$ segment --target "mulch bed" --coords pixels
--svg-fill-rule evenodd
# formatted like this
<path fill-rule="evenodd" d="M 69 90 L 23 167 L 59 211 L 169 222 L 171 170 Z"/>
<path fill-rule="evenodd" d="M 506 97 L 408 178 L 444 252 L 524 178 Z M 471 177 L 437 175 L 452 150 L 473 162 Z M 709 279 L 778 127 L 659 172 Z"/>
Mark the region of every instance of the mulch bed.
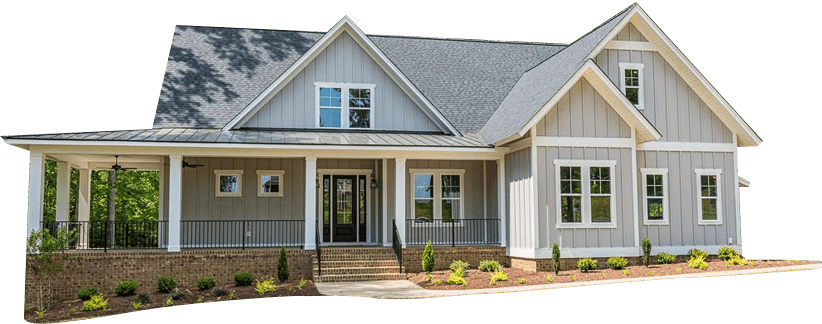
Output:
<path fill-rule="evenodd" d="M 83 311 L 81 299 L 76 299 L 53 303 L 51 310 L 46 312 L 43 319 L 37 319 L 36 307 L 31 307 L 24 313 L 24 319 L 29 322 L 40 323 L 70 321 L 111 315 L 155 308 L 164 307 L 169 294 L 156 291 L 156 283 L 144 284 L 142 282 L 135 295 L 126 297 L 119 297 L 113 292 L 113 288 L 100 290 L 107 302 L 107 310 L 91 311 Z M 213 289 L 221 289 L 229 292 L 234 291 L 234 300 L 258 298 L 296 296 L 322 296 L 311 280 L 306 280 L 306 285 L 301 289 L 297 289 L 299 278 L 281 282 L 275 282 L 277 290 L 261 295 L 256 291 L 254 283 L 250 286 L 237 287 L 233 285 L 218 285 Z M 211 297 L 212 289 L 200 291 L 196 286 L 185 286 L 181 285 L 177 288 L 185 293 L 185 298 L 178 300 L 174 300 L 172 307 L 197 303 L 198 297 L 203 296 L 202 303 L 225 301 L 229 300 L 229 296 Z M 150 295 L 150 302 L 137 309 L 133 308 L 132 303 L 138 296 L 145 294 Z"/>
<path fill-rule="evenodd" d="M 431 273 L 432 280 L 428 281 L 425 273 L 409 274 L 408 279 L 412 282 L 426 289 L 437 290 L 461 290 L 547 284 L 571 282 L 572 275 L 575 282 L 607 280 L 628 278 L 651 277 L 649 272 L 653 270 L 653 276 L 677 275 L 677 269 L 681 269 L 682 274 L 765 268 L 815 263 L 810 261 L 764 260 L 755 260 L 755 265 L 743 265 L 726 267 L 723 260 L 712 260 L 707 262 L 709 267 L 703 270 L 691 269 L 686 262 L 670 264 L 652 264 L 648 267 L 640 266 L 631 266 L 627 267 L 629 274 L 625 275 L 622 270 L 611 270 L 602 262 L 598 263 L 599 269 L 584 273 L 576 269 L 562 269 L 558 276 L 551 272 L 532 272 L 514 268 L 504 268 L 508 276 L 508 281 L 498 281 L 494 286 L 490 285 L 491 273 L 483 272 L 476 269 L 469 270 L 466 276 L 467 288 L 460 285 L 450 285 L 446 283 L 451 270 L 437 271 Z M 442 282 L 439 286 L 431 283 L 437 278 Z M 546 275 L 551 275 L 553 281 L 549 283 L 546 279 Z M 519 277 L 525 279 L 524 285 L 518 282 Z"/>

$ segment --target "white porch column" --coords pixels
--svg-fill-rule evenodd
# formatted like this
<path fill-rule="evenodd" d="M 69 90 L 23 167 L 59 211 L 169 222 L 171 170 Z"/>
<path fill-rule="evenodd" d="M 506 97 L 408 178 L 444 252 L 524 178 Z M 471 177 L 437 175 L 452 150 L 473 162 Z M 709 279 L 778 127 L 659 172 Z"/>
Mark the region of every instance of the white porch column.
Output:
<path fill-rule="evenodd" d="M 68 162 L 57 161 L 57 168 L 56 191 L 56 216 L 55 220 L 58 222 L 65 222 L 69 221 L 70 205 L 70 190 L 71 168 Z"/>
<path fill-rule="evenodd" d="M 84 249 L 88 247 L 88 238 L 89 224 L 87 223 L 90 219 L 90 180 L 91 170 L 87 169 L 80 169 L 79 172 L 78 191 L 77 202 L 77 213 L 76 218 L 79 223 L 80 232 L 79 247 L 77 248 Z"/>
<path fill-rule="evenodd" d="M 312 250 L 316 249 L 316 216 L 317 190 L 316 186 L 317 176 L 317 157 L 306 157 L 305 162 L 305 219 L 304 250 Z"/>
<path fill-rule="evenodd" d="M 500 245 L 504 247 L 507 245 L 507 228 L 506 224 L 507 220 L 506 207 L 506 202 L 507 198 L 506 191 L 505 168 L 505 159 L 503 157 L 497 160 L 498 190 L 497 196 L 498 200 L 498 213 L 500 221 L 499 231 Z"/>
<path fill-rule="evenodd" d="M 167 248 L 169 252 L 180 252 L 180 229 L 182 198 L 182 156 L 178 155 L 172 155 L 168 157 L 170 162 L 169 175 L 169 196 L 168 246 Z"/>
<path fill-rule="evenodd" d="M 399 233 L 399 237 L 402 243 L 402 247 L 405 248 L 407 243 L 406 240 L 405 222 L 406 218 L 406 205 L 405 207 L 406 200 L 405 196 L 406 186 L 406 158 L 395 158 L 395 217 L 397 229 Z"/>
<path fill-rule="evenodd" d="M 383 246 L 391 246 L 392 242 L 390 238 L 389 226 L 388 221 L 389 220 L 388 213 L 388 172 L 387 159 L 382 159 L 381 166 L 382 168 L 380 173 L 381 177 L 381 183 L 380 198 L 382 205 L 381 211 L 382 211 L 383 234 L 382 236 L 383 242 Z"/>
<path fill-rule="evenodd" d="M 28 203 L 28 215 L 27 238 L 31 233 L 33 231 L 39 231 L 43 215 L 44 178 L 45 164 L 45 155 L 38 152 L 30 152 L 30 159 L 29 182 L 28 190 L 29 192 Z"/>

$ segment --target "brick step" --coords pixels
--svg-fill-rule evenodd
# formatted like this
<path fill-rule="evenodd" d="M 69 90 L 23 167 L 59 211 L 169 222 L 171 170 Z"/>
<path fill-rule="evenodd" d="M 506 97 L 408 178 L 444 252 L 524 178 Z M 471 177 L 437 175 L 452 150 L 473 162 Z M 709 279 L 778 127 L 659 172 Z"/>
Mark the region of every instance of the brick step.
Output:
<path fill-rule="evenodd" d="M 366 281 L 389 280 L 403 280 L 407 279 L 406 275 L 398 273 L 375 274 L 337 275 L 328 275 L 324 273 L 322 276 L 315 276 L 315 278 L 319 278 L 316 282 L 347 282 Z"/>
<path fill-rule="evenodd" d="M 355 267 L 389 267 L 391 266 L 398 267 L 398 263 L 396 259 L 389 260 L 343 260 L 327 261 L 323 261 L 322 264 L 323 269 Z M 318 267 L 316 260 L 312 261 L 314 268 Z"/>
<path fill-rule="evenodd" d="M 322 255 L 353 254 L 394 254 L 393 248 L 377 247 L 325 247 L 321 248 Z"/>
<path fill-rule="evenodd" d="M 396 254 L 379 254 L 381 255 L 373 254 L 349 254 L 327 255 L 323 253 L 321 256 L 322 262 L 335 261 L 387 261 L 392 260 L 396 261 L 397 259 Z"/>
<path fill-rule="evenodd" d="M 336 275 L 349 274 L 353 275 L 366 274 L 395 274 L 400 273 L 399 267 L 395 265 L 396 266 L 374 267 L 356 267 L 334 268 L 322 268 L 322 274 Z M 316 276 L 317 271 L 315 271 Z"/>

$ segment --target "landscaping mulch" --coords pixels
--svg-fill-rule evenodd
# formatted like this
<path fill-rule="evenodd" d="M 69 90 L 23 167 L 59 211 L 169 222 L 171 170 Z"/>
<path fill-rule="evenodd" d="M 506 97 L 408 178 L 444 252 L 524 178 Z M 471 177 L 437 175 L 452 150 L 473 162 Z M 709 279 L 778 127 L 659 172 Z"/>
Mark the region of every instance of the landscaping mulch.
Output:
<path fill-rule="evenodd" d="M 476 269 L 469 269 L 465 277 L 467 286 L 446 284 L 451 270 L 437 271 L 431 273 L 432 280 L 428 281 L 425 273 L 409 274 L 408 279 L 423 288 L 434 290 L 463 290 L 532 285 L 593 281 L 673 275 L 678 275 L 677 269 L 681 269 L 681 274 L 728 271 L 735 270 L 754 269 L 798 265 L 815 263 L 811 261 L 767 260 L 755 260 L 755 265 L 743 265 L 726 267 L 724 261 L 716 259 L 708 261 L 708 268 L 703 270 L 689 268 L 687 262 L 682 262 L 671 264 L 652 264 L 648 267 L 642 266 L 627 266 L 628 276 L 621 270 L 611 270 L 603 261 L 598 264 L 598 269 L 584 273 L 576 269 L 561 269 L 559 275 L 545 271 L 532 272 L 514 268 L 504 268 L 508 276 L 508 281 L 497 281 L 495 285 L 490 285 L 491 273 L 483 272 Z M 438 285 L 431 283 L 437 279 L 441 280 L 442 284 Z M 519 277 L 525 279 L 524 285 L 518 282 Z M 552 283 L 546 280 L 547 275 L 552 277 Z M 653 276 L 648 272 L 653 271 Z"/>
<path fill-rule="evenodd" d="M 62 301 L 54 301 L 51 310 L 47 311 L 42 319 L 37 318 L 36 308 L 31 305 L 24 315 L 24 319 L 29 322 L 40 323 L 70 321 L 150 309 L 162 307 L 166 307 L 166 300 L 170 294 L 157 292 L 156 283 L 140 283 L 135 296 L 119 297 L 113 292 L 113 287 L 109 289 L 99 289 L 103 296 L 107 301 L 107 310 L 91 311 L 83 311 L 82 301 L 77 299 Z M 303 289 L 297 289 L 300 278 L 288 280 L 284 282 L 275 282 L 277 289 L 262 295 L 257 292 L 254 283 L 250 286 L 236 287 L 232 284 L 228 285 L 219 285 L 211 289 L 199 291 L 196 286 L 178 286 L 178 290 L 185 292 L 185 298 L 178 300 L 173 300 L 173 307 L 177 306 L 197 303 L 198 297 L 203 296 L 202 303 L 225 301 L 229 301 L 229 296 L 211 297 L 212 289 L 221 289 L 230 292 L 234 291 L 234 300 L 274 297 L 301 296 L 322 296 L 312 281 L 307 279 Z M 137 309 L 133 308 L 132 303 L 138 296 L 143 294 L 150 295 L 150 302 L 141 306 Z"/>

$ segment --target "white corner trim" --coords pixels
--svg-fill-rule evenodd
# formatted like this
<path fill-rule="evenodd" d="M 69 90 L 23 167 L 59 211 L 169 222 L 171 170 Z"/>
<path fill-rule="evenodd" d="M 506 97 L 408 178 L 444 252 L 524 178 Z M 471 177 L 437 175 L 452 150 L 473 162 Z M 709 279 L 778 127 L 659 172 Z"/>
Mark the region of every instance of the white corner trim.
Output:
<path fill-rule="evenodd" d="M 572 147 L 596 147 L 619 148 L 632 148 L 635 141 L 631 138 L 603 138 L 581 137 L 560 137 L 536 136 L 534 140 L 536 146 L 545 147 L 551 146 Z"/>
<path fill-rule="evenodd" d="M 634 244 L 635 248 L 640 246 L 639 223 L 639 203 L 638 190 L 637 167 L 638 169 L 637 158 L 636 129 L 632 126 L 631 131 L 632 148 L 631 146 L 631 173 L 630 171 L 632 186 L 632 200 L 633 206 Z"/>
<path fill-rule="evenodd" d="M 637 149 L 645 151 L 671 151 L 694 152 L 719 152 L 730 153 L 734 152 L 736 146 L 732 143 L 715 143 L 693 142 L 647 142 L 645 143 L 638 144 Z"/>
<path fill-rule="evenodd" d="M 621 50 L 646 51 L 656 51 L 656 47 L 650 42 L 631 41 L 609 40 L 604 47 L 604 49 Z"/>

